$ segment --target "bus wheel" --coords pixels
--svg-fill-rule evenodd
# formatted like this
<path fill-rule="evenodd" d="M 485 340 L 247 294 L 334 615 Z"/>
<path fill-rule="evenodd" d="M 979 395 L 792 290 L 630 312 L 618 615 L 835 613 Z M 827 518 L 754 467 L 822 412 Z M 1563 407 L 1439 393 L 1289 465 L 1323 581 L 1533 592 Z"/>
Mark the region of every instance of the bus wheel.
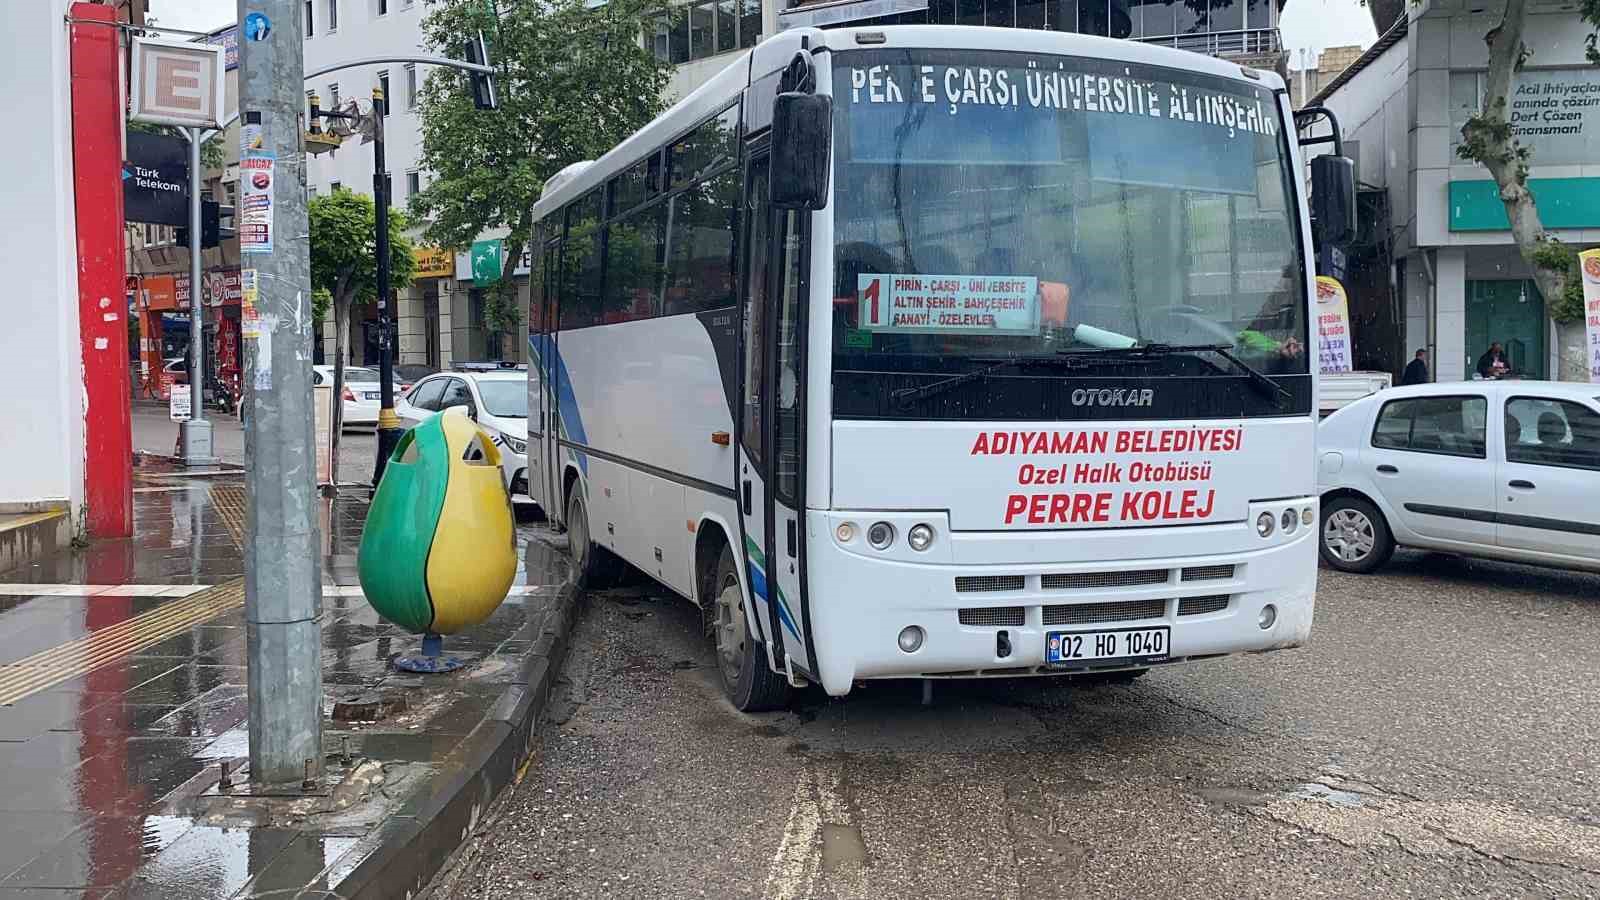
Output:
<path fill-rule="evenodd" d="M 585 504 L 579 487 L 575 484 L 568 500 L 566 521 L 568 528 L 569 544 L 576 574 L 576 585 L 582 589 L 601 589 L 611 586 L 617 579 L 621 561 L 606 548 L 597 545 L 592 541 L 589 521 Z"/>
<path fill-rule="evenodd" d="M 744 712 L 766 711 L 783 707 L 788 700 L 789 686 L 784 678 L 770 670 L 764 650 L 749 634 L 743 593 L 740 588 L 734 554 L 731 548 L 725 545 L 719 558 L 716 579 L 714 634 L 719 669 L 726 694 L 735 707 Z"/>

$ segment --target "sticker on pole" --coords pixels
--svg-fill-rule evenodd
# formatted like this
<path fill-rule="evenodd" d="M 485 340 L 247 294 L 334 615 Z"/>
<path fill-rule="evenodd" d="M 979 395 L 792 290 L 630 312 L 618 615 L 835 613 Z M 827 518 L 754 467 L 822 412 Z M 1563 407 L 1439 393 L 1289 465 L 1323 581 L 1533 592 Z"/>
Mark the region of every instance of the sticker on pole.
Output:
<path fill-rule="evenodd" d="M 187 384 L 173 384 L 170 389 L 169 408 L 169 417 L 171 421 L 178 422 L 188 421 L 192 418 L 191 397 L 191 387 Z"/>
<path fill-rule="evenodd" d="M 240 312 L 241 334 L 245 339 L 256 339 L 260 333 L 260 317 L 257 305 L 259 293 L 258 282 L 258 270 L 254 268 L 243 268 L 240 272 L 240 297 L 241 301 Z"/>
<path fill-rule="evenodd" d="M 273 253 L 273 183 L 275 176 L 275 156 L 269 153 L 256 153 L 241 159 L 239 166 L 242 185 L 237 229 L 240 253 Z"/>
<path fill-rule="evenodd" d="M 1038 335 L 1040 331 L 1037 277 L 880 274 L 862 274 L 857 277 L 860 302 L 859 324 L 862 329 L 877 332 L 910 333 Z"/>

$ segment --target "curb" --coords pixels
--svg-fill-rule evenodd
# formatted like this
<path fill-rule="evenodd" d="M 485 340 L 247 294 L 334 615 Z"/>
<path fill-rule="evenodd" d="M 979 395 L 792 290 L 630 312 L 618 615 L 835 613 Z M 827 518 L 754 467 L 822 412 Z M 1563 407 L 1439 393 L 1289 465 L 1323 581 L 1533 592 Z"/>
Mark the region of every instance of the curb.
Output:
<path fill-rule="evenodd" d="M 531 753 L 533 739 L 570 645 L 571 634 L 586 601 L 569 580 L 553 602 L 540 638 L 523 658 L 521 672 L 446 762 L 447 769 L 441 772 L 426 791 L 409 800 L 381 831 L 382 840 L 334 889 L 339 897 L 351 900 L 386 900 L 419 895 L 468 837 L 498 795 L 511 783 Z"/>

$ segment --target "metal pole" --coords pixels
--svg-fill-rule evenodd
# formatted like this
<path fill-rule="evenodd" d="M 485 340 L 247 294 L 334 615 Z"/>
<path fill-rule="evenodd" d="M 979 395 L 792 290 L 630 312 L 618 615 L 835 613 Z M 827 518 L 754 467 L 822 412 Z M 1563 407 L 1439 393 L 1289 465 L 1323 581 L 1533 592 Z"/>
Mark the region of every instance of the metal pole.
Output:
<path fill-rule="evenodd" d="M 266 784 L 295 783 L 320 772 L 322 761 L 321 582 L 311 380 L 313 322 L 305 183 L 306 171 L 300 120 L 305 102 L 299 0 L 238 0 L 239 21 L 259 24 L 240 40 L 240 104 L 243 133 L 249 138 L 259 131 L 264 151 L 248 153 L 240 166 L 255 183 L 270 182 L 270 205 L 265 211 L 241 197 L 241 226 L 270 222 L 264 247 L 241 230 L 242 267 L 255 270 L 258 336 L 247 338 L 246 383 L 249 387 L 246 447 L 249 498 L 245 547 L 250 780 Z"/>
<path fill-rule="evenodd" d="M 201 158 L 202 128 L 182 128 L 183 133 L 189 142 L 189 158 L 190 344 L 189 382 L 191 397 L 191 418 L 181 424 L 184 452 L 184 464 L 190 466 L 214 466 L 218 460 L 213 456 L 212 425 L 205 418 L 204 400 L 206 383 L 205 371 L 204 326 L 201 280 L 203 250 L 201 200 Z"/>
<path fill-rule="evenodd" d="M 381 405 L 377 426 L 377 456 L 375 461 L 373 484 L 375 489 L 381 480 L 387 461 L 402 434 L 399 421 L 394 410 L 393 371 L 393 350 L 391 336 L 392 309 L 390 283 L 389 193 L 385 167 L 385 123 L 388 101 L 379 87 L 373 91 L 373 112 L 375 120 L 374 163 L 374 190 L 377 268 L 377 297 L 380 335 L 379 340 Z"/>

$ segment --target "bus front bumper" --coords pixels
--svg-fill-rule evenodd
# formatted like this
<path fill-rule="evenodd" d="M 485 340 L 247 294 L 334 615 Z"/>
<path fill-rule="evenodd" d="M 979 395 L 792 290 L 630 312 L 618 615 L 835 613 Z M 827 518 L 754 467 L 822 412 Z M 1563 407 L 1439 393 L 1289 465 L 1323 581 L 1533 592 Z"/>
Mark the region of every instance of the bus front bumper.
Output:
<path fill-rule="evenodd" d="M 907 522 L 896 522 L 897 544 L 880 553 L 864 543 L 865 523 L 896 514 L 813 511 L 808 513 L 808 596 L 815 674 L 832 696 L 844 695 L 857 680 L 881 678 L 1013 676 L 1117 671 L 1223 655 L 1297 647 L 1309 638 L 1314 608 L 1317 565 L 1315 514 L 1292 534 L 1262 540 L 1247 522 L 1193 529 L 1144 530 L 1117 535 L 1047 532 L 998 536 L 1010 545 L 999 556 L 1023 561 L 977 565 L 973 555 L 995 557 L 995 534 L 954 534 L 935 524 L 944 552 L 919 554 L 905 546 Z M 1046 649 L 1051 633 L 1091 634 L 1129 629 L 1166 629 L 1165 652 L 1158 656 L 1049 664 Z M 915 650 L 902 650 L 902 635 L 908 628 L 921 631 Z M 853 542 L 840 542 L 837 529 L 844 521 L 855 525 Z M 1275 504 L 1315 510 L 1316 498 L 1300 498 Z M 1173 555 L 1142 556 L 1151 549 L 1169 549 Z"/>

